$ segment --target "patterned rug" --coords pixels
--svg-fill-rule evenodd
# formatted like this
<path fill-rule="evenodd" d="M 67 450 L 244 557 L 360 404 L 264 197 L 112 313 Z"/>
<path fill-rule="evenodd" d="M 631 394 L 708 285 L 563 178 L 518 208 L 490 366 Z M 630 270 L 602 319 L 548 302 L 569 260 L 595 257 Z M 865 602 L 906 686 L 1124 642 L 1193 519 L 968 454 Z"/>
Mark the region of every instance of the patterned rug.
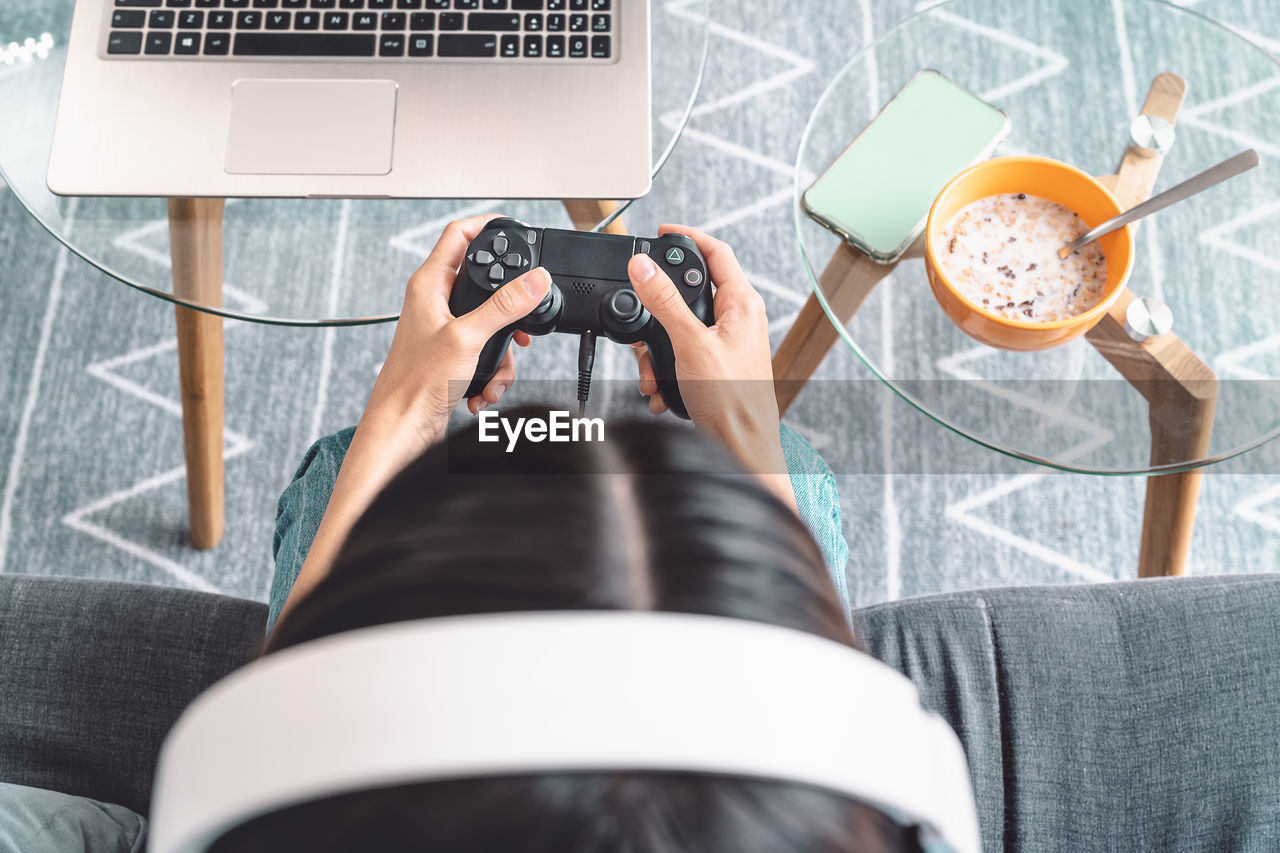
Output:
<path fill-rule="evenodd" d="M 392 334 L 389 326 L 316 330 L 233 323 L 227 325 L 227 536 L 215 551 L 197 554 L 186 546 L 186 504 L 173 316 L 169 305 L 112 281 L 57 244 L 8 192 L 0 192 L 0 344 L 7 357 L 0 379 L 0 571 L 108 578 L 197 587 L 260 599 L 266 595 L 276 498 L 312 439 L 355 422 Z M 1000 458 L 939 426 L 895 398 L 881 394 L 866 367 L 842 344 L 827 359 L 815 383 L 793 408 L 788 421 L 822 448 L 840 477 L 853 599 L 860 604 L 930 592 L 1004 584 L 1067 583 L 1133 577 L 1136 571 L 1144 481 L 1064 474 Z M 791 223 L 792 176 L 801 130 L 822 90 L 856 49 L 915 11 L 911 0 L 712 0 L 711 59 L 695 117 L 653 190 L 626 217 L 633 233 L 651 233 L 663 221 L 685 221 L 730 240 L 768 302 L 776 346 L 808 293 Z M 1189 570 L 1198 574 L 1274 570 L 1280 563 L 1280 475 L 1238 466 L 1206 476 Z M 399 288 L 440 226 L 432 219 L 406 223 L 391 243 L 405 248 L 395 269 L 349 263 L 347 290 Z M 1225 21 L 1273 52 L 1280 52 L 1280 7 L 1265 1 L 1201 0 L 1195 10 Z M 263 250 L 326 270 L 343 220 L 338 202 L 332 230 Z M 1206 358 L 1245 360 L 1255 378 L 1280 378 L 1277 339 L 1260 336 Z M 525 376 L 564 377 L 572 368 L 572 341 L 534 349 L 521 366 Z M 117 242 L 122 263 L 154 263 L 164 236 L 132 228 Z M 1279 269 L 1261 209 L 1252 232 L 1237 235 L 1263 273 Z M 1030 88 L 1052 71 L 1034 50 L 1021 51 L 1024 66 L 1010 65 L 1010 79 Z M 972 40 L 976 57 L 1002 42 L 998 27 L 977 34 L 959 12 L 956 33 Z M 925 474 L 907 460 L 924 450 L 934 458 L 975 460 L 945 473 Z M 633 371 L 625 352 L 602 349 L 600 375 L 621 380 Z M 1116 0 L 1117 16 L 1097 22 L 1098 39 L 1119 44 L 1126 3 Z M 1234 93 L 1236 109 L 1249 109 L 1250 92 Z M 36 33 L 0 32 L 1 45 Z M 300 274 L 299 288 L 325 285 Z"/>

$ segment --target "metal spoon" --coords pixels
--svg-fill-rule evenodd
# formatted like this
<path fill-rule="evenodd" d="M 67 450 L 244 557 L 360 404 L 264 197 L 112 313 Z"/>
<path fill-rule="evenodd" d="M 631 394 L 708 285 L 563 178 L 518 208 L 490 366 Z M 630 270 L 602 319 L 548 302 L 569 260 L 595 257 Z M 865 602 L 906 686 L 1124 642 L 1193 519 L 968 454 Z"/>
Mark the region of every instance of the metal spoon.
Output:
<path fill-rule="evenodd" d="M 1169 206 L 1259 165 L 1259 157 L 1255 150 L 1248 149 L 1214 166 L 1102 223 L 1062 248 L 1057 252 L 1061 260 L 1080 248 L 1132 222 Z"/>

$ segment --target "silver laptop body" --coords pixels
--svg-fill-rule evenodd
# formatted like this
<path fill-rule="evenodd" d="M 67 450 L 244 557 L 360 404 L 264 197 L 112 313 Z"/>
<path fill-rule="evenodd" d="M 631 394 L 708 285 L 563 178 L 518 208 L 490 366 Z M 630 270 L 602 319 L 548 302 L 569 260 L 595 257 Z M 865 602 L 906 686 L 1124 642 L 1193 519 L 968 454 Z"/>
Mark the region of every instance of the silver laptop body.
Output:
<path fill-rule="evenodd" d="M 651 165 L 649 0 L 76 0 L 47 181 L 52 192 L 64 195 L 193 197 L 634 198 L 648 193 Z"/>

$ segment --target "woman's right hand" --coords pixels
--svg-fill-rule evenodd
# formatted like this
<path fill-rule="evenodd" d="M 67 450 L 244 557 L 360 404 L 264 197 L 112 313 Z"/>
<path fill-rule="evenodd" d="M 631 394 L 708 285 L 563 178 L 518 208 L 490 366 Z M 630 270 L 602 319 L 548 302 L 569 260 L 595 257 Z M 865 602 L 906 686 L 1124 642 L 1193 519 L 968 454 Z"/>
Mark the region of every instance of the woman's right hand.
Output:
<path fill-rule="evenodd" d="M 666 330 L 672 342 L 682 399 L 694 424 L 720 438 L 749 470 L 757 474 L 787 503 L 794 507 L 794 498 L 782 453 L 779 429 L 780 418 L 774 387 L 765 301 L 750 284 L 729 245 L 695 229 L 676 225 L 663 225 L 658 234 L 678 233 L 694 240 L 705 260 L 714 286 L 714 324 L 708 328 L 691 310 L 673 282 L 646 254 L 633 256 L 628 269 L 631 283 L 642 303 Z M 656 414 L 665 410 L 649 354 L 637 344 L 640 366 L 640 393 L 650 397 L 650 410 Z"/>

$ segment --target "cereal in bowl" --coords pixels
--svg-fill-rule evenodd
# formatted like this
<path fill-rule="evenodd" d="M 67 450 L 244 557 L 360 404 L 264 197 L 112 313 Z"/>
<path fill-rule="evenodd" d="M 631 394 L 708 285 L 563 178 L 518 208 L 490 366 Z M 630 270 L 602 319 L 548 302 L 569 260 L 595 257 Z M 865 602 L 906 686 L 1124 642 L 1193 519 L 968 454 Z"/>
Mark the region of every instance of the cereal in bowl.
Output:
<path fill-rule="evenodd" d="M 1106 256 L 1096 241 L 1060 260 L 1057 251 L 1089 229 L 1079 216 L 1064 206 L 1047 199 L 1023 193 L 991 195 L 963 207 L 936 236 L 933 251 L 939 267 L 960 294 L 986 310 L 1009 319 L 1030 322 L 1051 322 L 1064 320 L 1087 311 L 1101 300 L 1107 284 Z"/>

